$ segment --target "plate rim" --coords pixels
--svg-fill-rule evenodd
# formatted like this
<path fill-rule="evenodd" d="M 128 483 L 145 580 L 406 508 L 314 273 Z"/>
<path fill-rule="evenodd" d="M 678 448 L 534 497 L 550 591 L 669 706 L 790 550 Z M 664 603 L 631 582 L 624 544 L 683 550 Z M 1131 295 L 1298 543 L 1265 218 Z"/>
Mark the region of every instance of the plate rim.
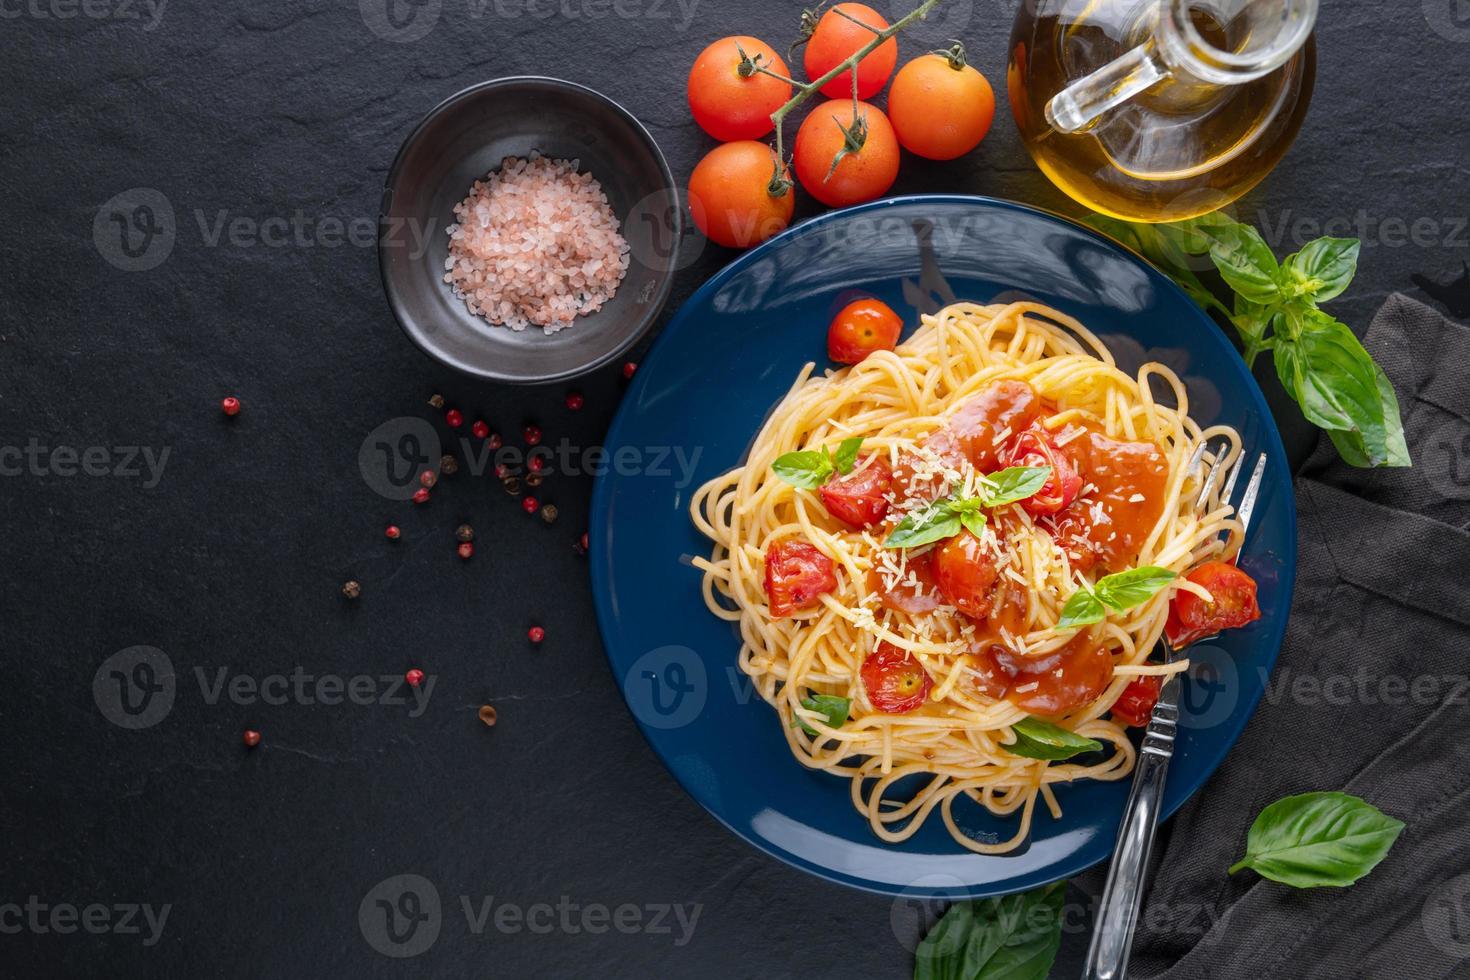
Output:
<path fill-rule="evenodd" d="M 1150 281 L 1183 302 L 1205 329 L 1232 351 L 1234 368 L 1247 380 L 1255 414 L 1264 420 L 1267 445 L 1260 448 L 1286 472 L 1289 486 L 1294 488 L 1294 478 L 1276 421 L 1263 392 L 1220 326 L 1173 281 L 1136 252 L 1071 217 L 1036 206 L 984 195 L 924 193 L 889 197 L 816 215 L 791 227 L 733 258 L 702 284 L 681 305 L 654 340 L 617 409 L 603 439 L 604 450 L 617 444 L 631 414 L 632 397 L 649 384 L 647 366 L 656 365 L 667 338 L 736 273 L 784 243 L 819 226 L 860 214 L 903 205 L 950 204 L 1021 212 L 1065 225 L 1088 236 L 1141 268 Z M 609 624 L 617 618 L 611 607 L 606 561 L 599 557 L 591 562 L 591 588 L 602 651 L 626 709 L 661 764 L 693 801 L 739 839 L 787 865 L 833 883 L 888 897 L 976 899 L 1019 893 L 1072 877 L 1109 860 L 1117 844 L 1110 845 L 1098 860 L 1082 864 L 1057 862 L 1051 878 L 1010 886 L 964 885 L 957 887 L 888 884 L 846 874 L 785 851 L 733 824 L 709 805 L 673 763 L 649 728 L 630 707 L 611 649 Z M 1284 496 L 1288 536 L 1281 557 L 1286 612 L 1274 634 L 1263 645 L 1268 676 L 1274 673 L 1285 638 L 1295 588 L 1298 559 L 1298 522 L 1293 492 Z M 1241 722 L 1212 756 L 1204 758 L 1198 777 L 1179 799 L 1161 810 L 1160 823 L 1168 819 L 1199 792 L 1236 745 L 1264 695 L 1264 685 L 1251 696 Z M 609 496 L 614 473 L 608 469 L 595 477 L 589 510 L 589 526 L 604 538 L 608 536 Z M 956 846 L 956 858 L 969 854 Z"/>

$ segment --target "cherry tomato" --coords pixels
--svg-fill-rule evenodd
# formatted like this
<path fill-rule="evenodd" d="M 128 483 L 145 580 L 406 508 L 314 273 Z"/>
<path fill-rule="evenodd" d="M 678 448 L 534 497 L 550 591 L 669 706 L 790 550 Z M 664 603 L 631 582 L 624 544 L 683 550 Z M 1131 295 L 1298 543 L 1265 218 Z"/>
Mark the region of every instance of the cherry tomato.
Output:
<path fill-rule="evenodd" d="M 992 606 L 991 589 L 997 578 L 997 566 L 979 539 L 968 531 L 962 531 L 943 542 L 934 552 L 933 567 L 936 584 L 947 602 L 972 618 L 982 619 L 990 613 Z"/>
<path fill-rule="evenodd" d="M 1257 601 L 1257 584 L 1248 574 L 1229 562 L 1216 561 L 1199 566 L 1186 574 L 1184 578 L 1201 586 L 1211 593 L 1213 601 L 1207 602 L 1191 592 L 1179 590 L 1172 600 L 1166 625 L 1166 635 L 1170 644 L 1176 649 L 1225 629 L 1241 627 L 1260 618 L 1261 614 Z"/>
<path fill-rule="evenodd" d="M 889 189 L 898 175 L 899 149 L 891 124 L 883 112 L 871 104 L 860 101 L 857 105 L 859 125 L 854 127 L 852 101 L 835 99 L 813 109 L 803 121 L 796 135 L 793 152 L 795 172 L 803 187 L 819 201 L 831 207 L 845 206 L 877 198 Z M 846 153 L 833 169 L 833 162 L 850 142 L 842 127 L 861 138 L 861 146 Z"/>
<path fill-rule="evenodd" d="M 1021 656 L 1003 648 L 994 656 L 1001 667 L 1014 672 L 1014 681 L 1007 696 L 1011 702 L 1029 714 L 1047 716 L 1059 715 L 1095 700 L 1102 694 L 1111 680 L 1113 665 L 1111 655 L 1085 631 L 1059 650 L 1038 656 Z"/>
<path fill-rule="evenodd" d="M 942 604 L 932 566 L 932 551 L 906 558 L 903 580 L 894 582 L 890 588 L 886 583 L 884 574 L 877 567 L 869 572 L 868 581 L 870 590 L 879 594 L 881 605 L 887 608 L 912 614 L 930 612 Z"/>
<path fill-rule="evenodd" d="M 894 350 L 902 328 L 902 320 L 890 307 L 878 300 L 869 298 L 854 301 L 843 308 L 832 321 L 829 327 L 827 343 L 828 355 L 831 360 L 846 364 L 857 364 L 877 350 Z"/>
<path fill-rule="evenodd" d="M 762 241 L 789 226 L 794 208 L 794 193 L 789 187 L 778 197 L 769 193 L 775 160 L 774 151 L 767 145 L 754 141 L 737 141 L 716 146 L 698 163 L 690 177 L 688 189 L 691 215 L 696 225 L 710 240 L 727 247 L 744 248 Z M 789 179 L 789 170 L 782 173 Z"/>
<path fill-rule="evenodd" d="M 1002 467 L 1001 452 L 1010 433 L 1017 433 L 1029 427 L 1043 413 L 1043 406 L 1039 395 L 1027 382 L 1011 379 L 1005 379 L 993 383 L 964 402 L 950 419 L 945 428 L 931 436 L 926 445 L 940 454 L 957 451 L 983 473 Z M 1004 437 L 997 443 L 997 436 Z"/>
<path fill-rule="evenodd" d="M 992 122 L 995 110 L 995 97 L 990 84 L 976 69 L 963 63 L 962 52 L 957 65 L 949 56 L 930 53 L 909 62 L 897 73 L 887 99 L 887 109 L 899 141 L 904 147 L 919 156 L 935 160 L 950 160 L 969 152 L 984 138 Z"/>
<path fill-rule="evenodd" d="M 778 54 L 765 42 L 750 36 L 732 36 L 715 41 L 703 50 L 693 64 L 687 81 L 687 95 L 693 118 L 709 135 L 720 141 L 755 140 L 773 131 L 771 114 L 790 99 L 792 90 L 789 83 L 760 72 L 753 72 L 742 78 L 739 68 L 743 60 L 741 54 L 780 75 L 789 77 L 787 66 Z"/>
<path fill-rule="evenodd" d="M 874 652 L 866 658 L 859 672 L 869 701 L 875 709 L 884 713 L 901 714 L 915 710 L 923 704 L 932 687 L 932 680 L 914 655 L 881 641 Z"/>
<path fill-rule="evenodd" d="M 1077 497 L 1083 482 L 1067 456 L 1059 451 L 1049 435 L 1041 428 L 1030 428 L 1016 435 L 1002 454 L 1008 466 L 1046 466 L 1052 469 L 1051 475 L 1040 491 L 1020 502 L 1021 507 L 1034 517 L 1054 514 L 1068 507 Z"/>
<path fill-rule="evenodd" d="M 882 521 L 889 507 L 887 496 L 891 487 L 891 473 L 887 462 L 881 458 L 873 458 L 846 476 L 831 480 L 818 489 L 825 508 L 833 516 L 854 528 L 870 527 Z"/>
<path fill-rule="evenodd" d="M 773 544 L 768 548 L 765 560 L 765 587 L 772 616 L 783 617 L 817 604 L 819 596 L 834 591 L 837 583 L 831 560 L 810 543 L 793 539 L 786 539 Z"/>
<path fill-rule="evenodd" d="M 1147 725 L 1159 696 L 1163 679 L 1159 676 L 1139 676 L 1127 685 L 1111 709 L 1112 718 L 1126 726 L 1141 727 Z"/>
<path fill-rule="evenodd" d="M 874 8 L 858 3 L 844 2 L 837 4 L 823 15 L 805 46 L 804 66 L 810 80 L 815 80 L 834 68 L 873 39 L 874 33 L 862 24 L 882 31 L 890 25 Z M 867 99 L 877 94 L 887 82 L 897 62 L 897 40 L 890 37 L 862 59 L 857 66 L 857 98 Z M 820 88 L 821 93 L 831 98 L 852 98 L 852 72 L 848 69 Z M 855 18 L 860 24 L 847 18 Z"/>

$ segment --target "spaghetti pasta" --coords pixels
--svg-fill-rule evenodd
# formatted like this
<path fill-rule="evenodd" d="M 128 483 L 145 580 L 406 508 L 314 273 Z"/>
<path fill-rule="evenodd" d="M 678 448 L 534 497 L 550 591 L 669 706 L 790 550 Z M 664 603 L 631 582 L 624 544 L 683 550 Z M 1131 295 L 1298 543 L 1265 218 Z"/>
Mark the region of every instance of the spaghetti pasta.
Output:
<path fill-rule="evenodd" d="M 902 842 L 937 811 L 957 843 L 979 853 L 1005 853 L 1026 841 L 1039 800 L 1053 817 L 1061 815 L 1053 786 L 1079 779 L 1118 780 L 1133 770 L 1135 751 L 1123 725 L 1106 715 L 1129 683 L 1186 668 L 1144 663 L 1164 628 L 1172 587 L 1091 627 L 1058 627 L 1067 597 L 1112 571 L 1144 564 L 1179 572 L 1238 550 L 1242 531 L 1216 490 L 1199 510 L 1193 506 L 1198 477 L 1187 464 L 1201 443 L 1224 436 L 1227 464 L 1240 454 L 1240 437 L 1229 427 L 1200 428 L 1190 417 L 1183 381 L 1161 363 L 1147 363 L 1133 376 L 1119 369 L 1101 340 L 1072 318 L 1037 303 L 984 306 L 959 302 L 923 319 L 917 332 L 894 350 L 875 352 L 854 366 L 816 376 L 808 364 L 765 422 L 742 465 L 700 487 L 691 504 L 692 521 L 714 544 L 709 558 L 696 558 L 710 612 L 739 625 L 739 665 L 777 714 L 793 755 L 805 766 L 850 779 L 852 802 L 883 841 Z M 978 414 L 1007 385 L 1035 392 L 1041 407 L 1031 425 L 1055 459 L 1078 461 L 1080 489 L 1066 510 L 1044 515 L 1015 502 L 996 507 L 969 546 L 994 574 L 994 601 L 963 609 L 935 589 L 923 563 L 937 563 L 941 543 L 905 549 L 883 546 L 895 519 L 918 513 L 946 491 L 973 490 L 988 481 L 976 455 L 1023 443 L 1020 420 Z M 772 474 L 777 457 L 859 437 L 863 446 L 849 480 L 876 466 L 892 472 L 885 523 L 857 527 L 828 513 L 821 491 L 793 485 Z M 810 544 L 831 567 L 831 586 L 788 615 L 775 615 L 764 584 L 772 547 L 792 539 Z M 1053 762 L 1015 754 L 1016 724 L 1032 714 L 1106 747 L 1082 759 Z M 870 660 L 880 648 L 923 668 L 925 694 L 910 711 L 876 707 Z M 960 799 L 1016 821 L 1014 835 L 1000 841 L 961 827 Z M 839 721 L 823 710 L 819 694 L 848 709 Z M 1055 697 L 1083 688 L 1086 698 L 1073 704 Z M 986 433 L 980 450 L 971 430 Z"/>

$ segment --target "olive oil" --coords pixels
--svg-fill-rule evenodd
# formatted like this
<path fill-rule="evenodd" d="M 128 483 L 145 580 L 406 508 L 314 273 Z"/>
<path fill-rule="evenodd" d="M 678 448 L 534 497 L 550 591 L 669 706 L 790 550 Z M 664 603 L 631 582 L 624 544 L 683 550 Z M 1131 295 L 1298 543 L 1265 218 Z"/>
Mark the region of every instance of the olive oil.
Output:
<path fill-rule="evenodd" d="M 1037 0 L 1023 5 L 1013 31 L 1006 87 L 1023 142 L 1040 168 L 1064 192 L 1095 211 L 1136 222 L 1178 220 L 1216 210 L 1248 191 L 1278 163 L 1299 129 L 1309 101 L 1314 77 L 1315 49 L 1311 36 L 1283 64 L 1261 77 L 1232 84 L 1211 84 L 1178 70 L 1098 116 L 1078 132 L 1061 132 L 1048 121 L 1046 105 L 1057 92 L 1144 44 L 1155 45 L 1160 27 L 1160 4 L 1133 0 Z M 1187 15 L 1204 50 L 1237 51 L 1250 45 L 1252 25 L 1244 15 L 1224 23 L 1201 7 L 1190 6 Z"/>

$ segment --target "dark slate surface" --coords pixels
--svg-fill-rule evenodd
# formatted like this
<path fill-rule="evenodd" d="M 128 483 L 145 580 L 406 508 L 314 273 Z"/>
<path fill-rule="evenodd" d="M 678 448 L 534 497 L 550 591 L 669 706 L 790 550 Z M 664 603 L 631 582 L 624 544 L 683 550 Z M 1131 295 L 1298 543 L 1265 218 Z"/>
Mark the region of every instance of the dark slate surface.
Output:
<path fill-rule="evenodd" d="M 357 451 L 373 428 L 401 417 L 435 417 L 424 402 L 433 391 L 511 435 L 528 419 L 581 447 L 600 440 L 622 389 L 616 369 L 582 381 L 586 410 L 568 413 L 562 389 L 516 390 L 478 385 L 435 367 L 398 334 L 380 292 L 370 234 L 384 173 L 400 141 L 425 109 L 461 87 L 497 75 L 545 72 L 599 87 L 646 121 L 681 179 L 711 144 L 686 117 L 683 74 L 700 46 L 725 33 L 789 36 L 799 5 L 768 0 L 429 0 L 384 14 L 385 0 L 147 5 L 141 0 L 15 0 L 1 4 L 0 251 L 7 272 L 0 326 L 0 447 L 38 453 L 0 481 L 4 523 L 2 840 L 0 907 L 0 971 L 9 976 L 905 976 L 920 909 L 808 878 L 738 843 L 682 793 L 642 741 L 606 667 L 595 631 L 585 561 L 573 553 L 591 492 L 587 477 L 558 477 L 541 489 L 563 514 L 554 527 L 526 517 L 491 481 L 457 477 L 423 510 L 384 499 L 360 475 Z M 1239 207 L 1285 252 L 1332 220 L 1364 223 L 1362 272 L 1336 312 L 1360 328 L 1389 291 L 1455 279 L 1470 252 L 1464 107 L 1470 99 L 1470 27 L 1452 2 L 1327 4 L 1321 19 L 1317 99 L 1287 163 Z M 982 149 L 954 165 L 907 160 L 895 191 L 976 191 L 1071 210 L 1027 161 L 1004 109 Z M 398 873 L 424 876 L 443 901 L 438 938 L 415 960 L 376 953 L 359 921 L 382 921 L 376 886 Z M 107 720 L 116 697 L 103 662 L 137 645 L 157 648 L 177 675 L 171 711 L 148 729 L 127 730 Z M 908 55 L 958 34 L 999 89 L 1013 5 L 951 0 L 948 16 L 904 44 Z M 293 672 L 333 681 L 396 676 L 416 664 L 434 677 L 428 704 L 315 704 L 289 687 Z M 177 229 L 125 272 L 107 201 L 142 187 L 173 209 Z M 711 247 L 681 276 L 668 311 L 731 256 Z M 466 519 L 479 528 L 481 553 L 466 565 L 453 554 L 453 527 Z M 288 688 L 263 695 L 213 686 L 280 676 Z M 1079 908 L 1070 916 L 1064 961 L 1085 942 Z M 230 392 L 247 404 L 231 423 L 215 407 Z M 68 474 L 66 449 L 86 454 L 93 474 Z M 247 753 L 238 735 L 248 725 L 264 731 L 262 748 Z M 475 712 L 490 699 L 502 723 L 487 732 Z M 356 606 L 337 595 L 348 576 L 365 585 Z M 129 905 L 169 914 L 158 934 Z M 691 932 L 660 906 L 699 911 Z M 540 650 L 523 637 L 532 621 L 549 629 Z M 404 526 L 402 542 L 383 541 L 389 520 Z"/>

